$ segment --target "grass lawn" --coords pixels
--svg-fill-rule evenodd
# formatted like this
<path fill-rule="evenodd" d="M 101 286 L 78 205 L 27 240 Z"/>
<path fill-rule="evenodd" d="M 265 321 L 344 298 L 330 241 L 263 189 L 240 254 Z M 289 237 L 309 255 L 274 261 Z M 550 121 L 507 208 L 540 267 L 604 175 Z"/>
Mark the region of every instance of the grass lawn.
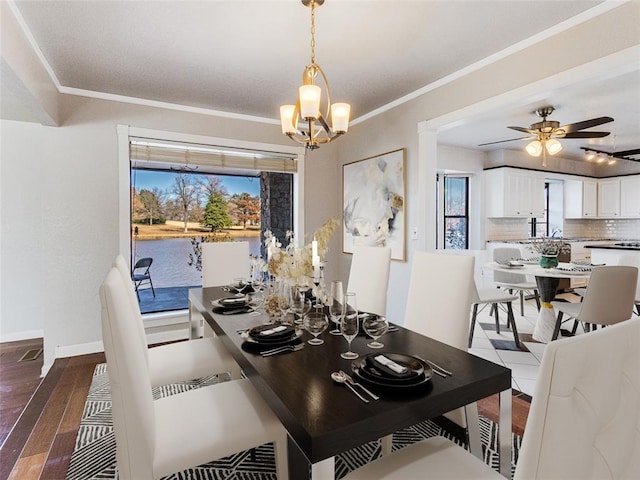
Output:
<path fill-rule="evenodd" d="M 169 238 L 201 236 L 211 234 L 210 229 L 202 227 L 199 223 L 188 222 L 188 232 L 184 234 L 184 223 L 177 221 L 167 221 L 166 224 L 156 225 L 135 224 L 138 228 L 137 240 L 152 240 Z M 223 235 L 228 234 L 232 237 L 247 237 L 254 236 L 259 237 L 261 232 L 259 227 L 253 227 L 246 229 L 239 227 L 233 227 L 221 230 L 218 234 Z"/>

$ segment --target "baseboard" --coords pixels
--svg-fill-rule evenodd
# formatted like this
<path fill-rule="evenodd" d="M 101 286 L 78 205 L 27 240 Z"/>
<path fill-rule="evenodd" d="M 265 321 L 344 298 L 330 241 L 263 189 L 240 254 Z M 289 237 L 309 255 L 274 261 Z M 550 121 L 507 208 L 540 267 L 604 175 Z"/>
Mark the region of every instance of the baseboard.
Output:
<path fill-rule="evenodd" d="M 44 337 L 44 330 L 32 330 L 30 331 L 24 331 L 0 335 L 0 343 L 12 342 L 19 341 L 35 339 Z"/>

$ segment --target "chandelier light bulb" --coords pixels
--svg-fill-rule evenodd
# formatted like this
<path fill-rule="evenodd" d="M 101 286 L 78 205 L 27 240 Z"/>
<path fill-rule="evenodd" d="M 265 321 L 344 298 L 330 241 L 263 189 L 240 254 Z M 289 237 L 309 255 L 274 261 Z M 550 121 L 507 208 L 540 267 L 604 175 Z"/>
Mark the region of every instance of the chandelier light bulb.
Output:
<path fill-rule="evenodd" d="M 346 103 L 334 103 L 331 107 L 331 121 L 334 133 L 345 133 L 348 131 L 350 112 L 350 105 Z"/>
<path fill-rule="evenodd" d="M 600 154 L 599 154 L 597 158 L 597 163 L 600 164 L 606 161 L 606 157 Z"/>
<path fill-rule="evenodd" d="M 593 158 L 596 158 L 596 153 L 591 151 L 585 151 L 585 156 L 587 161 L 591 161 L 595 159 Z"/>
<path fill-rule="evenodd" d="M 298 119 L 296 114 L 294 117 L 295 109 L 295 105 L 284 105 L 280 107 L 280 112 L 282 132 L 285 134 L 295 134 L 297 131 L 297 123 Z"/>

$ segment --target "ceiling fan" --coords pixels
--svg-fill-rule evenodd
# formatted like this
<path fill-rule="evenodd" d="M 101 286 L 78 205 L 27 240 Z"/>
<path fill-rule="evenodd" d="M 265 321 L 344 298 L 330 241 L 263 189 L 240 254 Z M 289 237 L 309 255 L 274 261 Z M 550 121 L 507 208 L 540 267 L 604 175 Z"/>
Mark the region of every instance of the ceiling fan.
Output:
<path fill-rule="evenodd" d="M 543 154 L 543 166 L 546 167 L 546 153 L 553 155 L 562 150 L 562 145 L 558 139 L 564 138 L 568 139 L 575 138 L 599 138 L 607 136 L 611 132 L 591 131 L 585 132 L 581 130 L 612 122 L 614 118 L 605 116 L 561 126 L 559 121 L 547 120 L 547 117 L 551 115 L 555 109 L 553 106 L 546 106 L 538 109 L 534 112 L 543 120 L 532 124 L 529 128 L 514 126 L 510 126 L 507 128 L 529 134 L 529 136 L 481 144 L 478 146 L 483 146 L 519 140 L 532 140 L 526 147 L 527 152 L 531 155 L 537 157 Z"/>

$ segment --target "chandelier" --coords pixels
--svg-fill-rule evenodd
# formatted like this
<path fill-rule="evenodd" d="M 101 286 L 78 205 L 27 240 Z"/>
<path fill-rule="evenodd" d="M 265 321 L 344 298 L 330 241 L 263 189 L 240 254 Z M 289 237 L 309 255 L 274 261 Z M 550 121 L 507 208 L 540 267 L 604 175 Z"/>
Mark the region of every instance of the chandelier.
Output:
<path fill-rule="evenodd" d="M 297 143 L 304 144 L 306 148 L 311 150 L 319 148 L 320 144 L 328 143 L 347 132 L 348 128 L 350 112 L 350 105 L 346 103 L 337 103 L 331 104 L 329 84 L 325 74 L 315 60 L 315 8 L 323 4 L 325 0 L 300 0 L 304 5 L 311 8 L 311 64 L 305 67 L 297 101 L 295 105 L 281 105 L 280 110 L 282 132 Z M 321 111 L 322 88 L 314 83 L 319 74 L 326 90 L 326 108 L 323 115 Z M 298 122 L 299 118 L 307 124 L 305 130 L 298 130 Z M 331 127 L 327 122 L 327 118 L 330 113 L 331 119 Z"/>

